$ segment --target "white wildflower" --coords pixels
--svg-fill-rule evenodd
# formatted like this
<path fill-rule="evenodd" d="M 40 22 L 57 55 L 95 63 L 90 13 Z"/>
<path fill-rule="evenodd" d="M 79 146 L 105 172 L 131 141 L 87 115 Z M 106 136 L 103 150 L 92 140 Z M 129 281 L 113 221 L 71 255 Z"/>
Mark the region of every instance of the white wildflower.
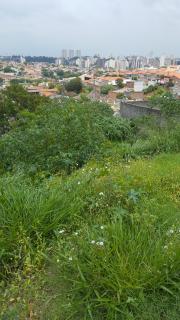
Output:
<path fill-rule="evenodd" d="M 82 184 L 80 183 L 82 182 L 78 181 L 78 185 Z"/>
<path fill-rule="evenodd" d="M 165 244 L 164 249 L 167 250 L 168 248 L 167 244 L 166 246 Z"/>
<path fill-rule="evenodd" d="M 95 244 L 95 240 L 93 240 L 92 239 L 91 244 Z"/>
<path fill-rule="evenodd" d="M 97 242 L 97 245 L 100 246 L 104 246 L 104 242 L 102 240 L 101 242 Z"/>
<path fill-rule="evenodd" d="M 173 228 L 172 230 L 171 228 L 167 233 L 168 236 L 173 234 L 174 232 Z"/>
<path fill-rule="evenodd" d="M 63 230 L 61 230 L 60 229 L 59 234 L 63 234 L 65 232 L 64 228 Z"/>
<path fill-rule="evenodd" d="M 59 261 L 61 260 L 57 259 L 57 263 L 61 262 Z"/>
<path fill-rule="evenodd" d="M 100 196 L 104 196 L 104 193 L 102 192 L 99 193 Z"/>
<path fill-rule="evenodd" d="M 101 226 L 100 229 L 103 230 L 104 228 L 104 226 Z"/>
<path fill-rule="evenodd" d="M 78 236 L 79 233 L 77 232 L 73 233 L 76 235 L 74 236 Z"/>
<path fill-rule="evenodd" d="M 69 261 L 72 261 L 74 259 L 71 257 L 69 257 Z"/>

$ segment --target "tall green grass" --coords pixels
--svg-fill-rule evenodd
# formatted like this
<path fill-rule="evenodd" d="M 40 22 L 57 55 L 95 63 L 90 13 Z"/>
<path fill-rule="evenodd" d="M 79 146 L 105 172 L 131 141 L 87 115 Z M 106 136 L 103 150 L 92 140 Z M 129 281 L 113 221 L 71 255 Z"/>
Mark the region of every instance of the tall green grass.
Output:
<path fill-rule="evenodd" d="M 100 127 L 100 142 L 94 146 L 93 140 L 96 134 L 96 129 L 91 136 L 91 130 L 94 126 L 93 117 L 87 131 L 85 127 L 90 122 L 86 117 L 83 130 L 87 133 L 79 142 L 78 134 L 73 140 L 71 146 L 76 155 L 76 143 L 80 146 L 78 157 L 87 153 L 86 137 L 88 140 L 90 153 L 84 158 L 83 163 L 92 158 L 85 166 L 68 176 L 51 175 L 60 167 L 55 168 L 52 160 L 62 161 L 60 157 L 50 153 L 59 141 L 59 120 L 55 117 L 63 111 L 52 111 L 50 119 L 47 109 L 44 115 L 44 122 L 52 125 L 44 141 L 44 128 L 40 119 L 41 111 L 36 124 L 42 135 L 42 144 L 36 143 L 35 150 L 32 142 L 37 137 L 36 126 L 30 146 L 26 143 L 27 135 L 23 146 L 21 146 L 22 132 L 31 133 L 31 128 L 25 125 L 3 138 L 0 147 L 9 146 L 1 156 L 6 166 L 13 165 L 12 155 L 16 147 L 15 159 L 16 163 L 14 169 L 16 173 L 11 175 L 3 174 L 0 178 L 0 279 L 8 285 L 15 275 L 22 280 L 23 291 L 26 277 L 29 282 L 32 275 L 39 274 L 42 269 L 47 275 L 47 279 L 42 279 L 42 298 L 38 293 L 35 300 L 39 301 L 40 309 L 36 302 L 33 307 L 40 319 L 60 320 L 73 319 L 117 320 L 146 319 L 178 319 L 180 285 L 179 281 L 180 253 L 179 239 L 180 235 L 180 153 L 180 132 L 178 123 L 164 128 L 149 125 L 145 135 L 137 131 L 135 136 L 129 135 L 130 123 L 117 122 L 114 128 L 110 120 L 103 131 Z M 0 297 L 0 302 L 3 301 L 3 317 L 12 313 L 14 317 L 27 318 L 28 311 L 21 312 L 21 303 L 15 300 L 13 309 L 11 304 Z M 79 106 L 76 104 L 77 118 L 71 118 L 67 110 L 62 112 L 67 120 L 80 129 L 84 116 L 79 118 Z M 29 172 L 32 163 L 37 165 L 40 170 L 37 179 L 30 179 Z M 68 149 L 68 137 L 73 136 L 73 130 L 69 136 L 65 134 L 63 149 Z M 104 136 L 108 136 L 103 149 L 96 151 L 104 140 Z M 55 135 L 51 135 L 54 121 L 56 121 Z M 108 110 L 102 109 L 106 123 Z M 23 168 L 23 173 L 18 173 L 18 167 Z M 29 294 L 25 305 L 28 310 Z M 62 127 L 65 133 L 70 129 Z M 128 143 L 120 141 L 126 139 L 127 134 Z M 75 106 L 69 105 L 70 111 Z M 112 142 L 116 137 L 119 142 Z M 10 158 L 5 159 L 6 152 Z M 27 168 L 25 163 L 27 158 L 28 162 Z M 94 110 L 98 107 L 91 105 Z M 49 171 L 49 164 L 53 166 Z M 35 123 L 32 119 L 33 129 Z M 27 284 L 25 291 L 29 290 Z M 13 139 L 17 142 L 14 146 Z M 160 153 L 157 157 L 151 157 Z M 18 149 L 18 145 L 23 149 Z"/>
<path fill-rule="evenodd" d="M 179 192 L 180 180 L 179 155 L 163 155 L 152 161 L 142 160 L 123 166 L 113 166 L 110 162 L 101 166 L 92 163 L 82 172 L 78 174 L 79 180 L 83 183 L 83 176 L 87 176 L 91 172 L 92 178 L 88 183 L 87 190 L 80 189 L 81 197 L 86 199 L 87 203 L 82 213 L 86 219 L 72 230 L 68 225 L 57 236 L 55 243 L 56 248 L 53 259 L 54 281 L 58 286 L 58 297 L 52 310 L 57 309 L 57 319 L 140 319 L 140 312 L 145 315 L 146 311 L 141 305 L 146 305 L 146 309 L 154 307 L 157 312 L 153 311 L 156 320 L 158 314 L 164 314 L 165 319 L 170 319 L 169 308 L 175 308 L 175 319 L 178 319 L 180 285 L 179 280 L 180 253 L 179 240 L 180 235 L 179 210 L 180 203 Z M 57 308 L 60 303 L 61 311 Z"/>

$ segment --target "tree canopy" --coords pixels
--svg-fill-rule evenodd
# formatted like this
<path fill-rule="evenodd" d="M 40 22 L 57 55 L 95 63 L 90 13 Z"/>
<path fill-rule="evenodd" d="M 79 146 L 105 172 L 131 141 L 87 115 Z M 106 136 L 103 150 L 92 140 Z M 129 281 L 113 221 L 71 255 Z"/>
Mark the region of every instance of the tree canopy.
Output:
<path fill-rule="evenodd" d="M 66 83 L 65 87 L 68 92 L 74 92 L 78 94 L 81 92 L 83 87 L 81 79 L 77 77 L 78 78 L 73 79 Z"/>
<path fill-rule="evenodd" d="M 152 106 L 160 108 L 162 112 L 164 115 L 169 116 L 180 115 L 180 100 L 175 99 L 171 93 L 167 92 L 161 95 L 155 95 L 151 97 L 150 102 Z"/>
<path fill-rule="evenodd" d="M 1 91 L 0 96 L 0 134 L 2 134 L 8 131 L 11 126 L 11 123 L 13 119 L 17 118 L 19 113 L 23 110 L 27 110 L 31 112 L 35 111 L 38 106 L 43 103 L 45 103 L 49 100 L 47 98 L 36 95 L 29 93 L 20 85 L 15 83 L 11 83 L 11 85 L 4 90 Z"/>

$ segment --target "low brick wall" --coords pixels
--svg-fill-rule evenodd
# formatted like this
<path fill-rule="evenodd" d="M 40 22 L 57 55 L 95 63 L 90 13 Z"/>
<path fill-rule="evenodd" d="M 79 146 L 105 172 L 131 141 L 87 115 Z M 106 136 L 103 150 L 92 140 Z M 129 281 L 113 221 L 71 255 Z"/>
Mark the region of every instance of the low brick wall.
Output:
<path fill-rule="evenodd" d="M 119 115 L 124 118 L 136 118 L 146 116 L 150 116 L 161 117 L 161 111 L 158 109 L 153 108 L 153 110 L 147 103 L 143 101 L 141 103 L 141 101 L 139 102 L 121 102 L 120 104 Z"/>

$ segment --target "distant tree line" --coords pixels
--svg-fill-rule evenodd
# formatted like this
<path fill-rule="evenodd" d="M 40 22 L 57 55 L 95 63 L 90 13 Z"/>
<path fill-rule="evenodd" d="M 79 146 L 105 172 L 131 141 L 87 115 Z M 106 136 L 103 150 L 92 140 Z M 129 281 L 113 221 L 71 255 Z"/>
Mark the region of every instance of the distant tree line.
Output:
<path fill-rule="evenodd" d="M 40 63 L 47 63 L 54 64 L 56 59 L 55 57 L 38 56 L 27 56 L 25 57 L 26 61 L 26 62 L 31 63 L 35 62 Z"/>
<path fill-rule="evenodd" d="M 53 71 L 48 69 L 49 68 L 42 68 L 42 76 L 46 78 L 59 79 L 61 80 L 65 78 L 78 77 L 80 76 L 80 73 L 76 72 L 66 71 L 60 70 L 62 69 L 57 69 Z"/>

